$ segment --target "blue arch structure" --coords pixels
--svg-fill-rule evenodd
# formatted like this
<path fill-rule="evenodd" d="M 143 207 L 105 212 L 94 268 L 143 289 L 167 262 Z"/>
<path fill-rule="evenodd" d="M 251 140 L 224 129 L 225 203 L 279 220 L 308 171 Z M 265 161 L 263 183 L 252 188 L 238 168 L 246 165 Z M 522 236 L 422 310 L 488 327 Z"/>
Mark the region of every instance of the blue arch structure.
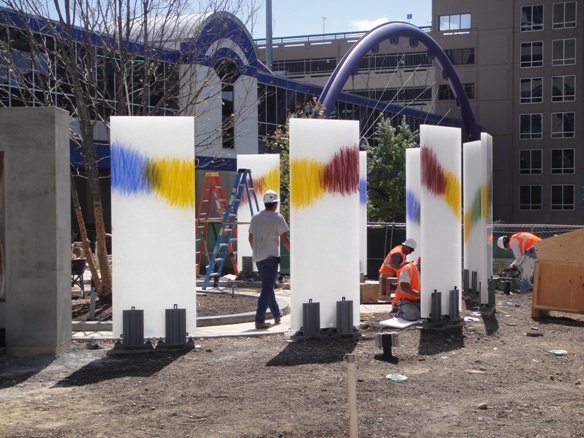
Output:
<path fill-rule="evenodd" d="M 249 76 L 255 76 L 259 62 L 252 36 L 241 21 L 231 13 L 225 12 L 210 13 L 202 22 L 197 35 L 191 43 L 181 43 L 181 51 L 197 53 L 196 62 L 201 65 L 212 67 L 224 59 L 228 59 L 234 62 L 241 72 Z M 216 43 L 222 41 L 230 41 L 227 47 L 214 47 Z M 238 48 L 239 54 L 234 48 Z"/>
<path fill-rule="evenodd" d="M 443 77 L 447 80 L 451 90 L 456 99 L 456 103 L 461 109 L 462 118 L 467 131 L 469 141 L 480 140 L 480 130 L 477 124 L 463 86 L 450 60 L 434 39 L 417 27 L 408 23 L 398 22 L 390 22 L 376 27 L 361 38 L 345 55 L 327 82 L 320 97 L 320 101 L 325 108 L 324 115 L 328 116 L 344 86 L 351 75 L 357 72 L 358 64 L 363 57 L 371 50 L 378 52 L 381 41 L 388 40 L 394 45 L 398 45 L 400 37 L 409 37 L 410 46 L 414 48 L 421 44 L 428 49 L 428 57 L 434 61 L 443 73 Z"/>

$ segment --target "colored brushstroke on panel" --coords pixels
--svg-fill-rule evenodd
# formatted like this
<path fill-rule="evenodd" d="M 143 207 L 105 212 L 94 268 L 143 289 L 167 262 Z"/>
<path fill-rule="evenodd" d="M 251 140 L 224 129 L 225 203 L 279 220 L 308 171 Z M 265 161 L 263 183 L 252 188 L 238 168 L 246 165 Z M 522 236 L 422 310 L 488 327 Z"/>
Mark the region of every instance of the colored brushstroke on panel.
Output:
<path fill-rule="evenodd" d="M 420 224 L 420 200 L 411 190 L 406 190 L 406 209 L 407 219 L 413 223 Z"/>
<path fill-rule="evenodd" d="M 489 191 L 490 189 L 489 185 L 485 184 L 478 189 L 473 198 L 470 208 L 467 207 L 464 216 L 464 239 L 467 240 L 472 231 L 475 224 L 481 220 L 486 223 L 488 219 L 488 213 L 490 209 L 490 195 Z"/>
<path fill-rule="evenodd" d="M 252 177 L 254 186 L 254 190 L 257 195 L 264 194 L 268 190 L 273 190 L 279 193 L 280 191 L 280 171 L 279 167 L 275 167 L 266 173 L 255 178 L 252 171 Z M 245 204 L 248 202 L 247 197 L 245 190 L 242 193 L 240 204 Z M 263 200 L 259 199 L 258 200 L 261 204 Z"/>
<path fill-rule="evenodd" d="M 481 220 L 482 216 L 482 192 L 480 187 L 476 192 L 469 207 L 468 205 L 464 214 L 464 240 L 467 241 L 472 232 L 475 224 Z"/>
<path fill-rule="evenodd" d="M 144 171 L 148 162 L 148 158 L 134 149 L 125 147 L 114 143 L 111 147 L 111 183 L 112 189 L 117 190 L 126 195 L 145 193 L 150 193 L 150 183 L 144 176 Z"/>
<path fill-rule="evenodd" d="M 112 189 L 117 190 L 126 195 L 154 193 L 158 197 L 163 199 L 172 206 L 183 208 L 194 208 L 195 192 L 194 181 L 195 175 L 194 160 L 188 160 L 173 158 L 150 158 L 130 147 L 112 144 Z"/>
<path fill-rule="evenodd" d="M 360 203 L 360 205 L 366 205 L 367 203 L 367 180 L 365 179 L 360 179 L 359 182 Z"/>
<path fill-rule="evenodd" d="M 305 158 L 291 160 L 291 181 L 290 185 L 291 199 L 291 205 L 296 208 L 309 207 L 321 199 L 325 193 L 338 194 L 345 196 L 359 191 L 359 151 L 358 146 L 341 148 L 340 152 L 335 153 L 330 163 L 323 163 L 317 160 Z"/>
<path fill-rule="evenodd" d="M 460 216 L 461 210 L 461 185 L 459 179 L 453 174 L 442 167 L 435 154 L 430 148 L 424 146 L 420 148 L 421 154 L 421 184 L 432 194 L 436 196 L 442 196 L 445 200 L 456 216 Z"/>

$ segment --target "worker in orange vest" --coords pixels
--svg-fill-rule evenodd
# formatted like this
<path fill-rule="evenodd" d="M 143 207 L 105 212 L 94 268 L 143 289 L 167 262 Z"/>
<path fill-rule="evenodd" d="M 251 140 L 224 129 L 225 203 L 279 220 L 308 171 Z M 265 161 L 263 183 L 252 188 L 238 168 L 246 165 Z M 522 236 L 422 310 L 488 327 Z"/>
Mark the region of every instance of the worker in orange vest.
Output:
<path fill-rule="evenodd" d="M 392 305 L 397 307 L 397 317 L 409 321 L 416 321 L 421 318 L 420 303 L 421 291 L 420 284 L 421 258 L 418 258 L 417 261 L 407 263 L 399 270 L 397 287 Z"/>
<path fill-rule="evenodd" d="M 532 248 L 534 244 L 542 240 L 541 238 L 533 234 L 526 232 L 522 232 L 511 235 L 510 237 L 506 236 L 501 236 L 498 240 L 497 244 L 502 249 L 508 249 L 512 250 L 515 260 L 509 265 L 508 269 L 514 270 L 521 265 L 524 260 L 526 253 Z"/>
<path fill-rule="evenodd" d="M 398 270 L 406 264 L 406 257 L 414 251 L 417 245 L 414 239 L 408 238 L 401 244 L 393 248 L 387 255 L 379 270 L 380 276 L 379 274 L 380 295 L 385 295 L 384 284 L 385 284 L 384 279 L 388 277 L 397 277 Z"/>

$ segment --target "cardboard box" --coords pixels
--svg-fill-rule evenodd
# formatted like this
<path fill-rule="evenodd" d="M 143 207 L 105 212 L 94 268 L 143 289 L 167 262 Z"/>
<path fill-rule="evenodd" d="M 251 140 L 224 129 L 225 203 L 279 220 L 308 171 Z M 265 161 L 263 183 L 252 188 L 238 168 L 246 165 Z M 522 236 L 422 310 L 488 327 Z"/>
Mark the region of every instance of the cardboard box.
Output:
<path fill-rule="evenodd" d="M 368 303 L 377 302 L 377 298 L 379 293 L 379 281 L 368 281 L 360 284 L 360 299 L 361 303 Z"/>

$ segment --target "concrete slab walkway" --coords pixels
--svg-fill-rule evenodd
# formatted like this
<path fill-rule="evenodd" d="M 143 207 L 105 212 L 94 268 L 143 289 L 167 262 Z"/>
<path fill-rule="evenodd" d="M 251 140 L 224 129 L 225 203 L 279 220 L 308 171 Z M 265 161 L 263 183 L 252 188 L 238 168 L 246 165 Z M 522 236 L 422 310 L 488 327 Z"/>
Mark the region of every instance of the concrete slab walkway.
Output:
<path fill-rule="evenodd" d="M 284 334 L 291 331 L 290 326 L 290 312 L 289 309 L 282 318 L 280 324 L 272 326 L 266 329 L 256 329 L 254 321 L 231 324 L 223 324 L 200 327 L 198 325 L 194 338 L 234 337 L 237 336 L 253 336 L 279 334 Z M 111 323 L 92 323 L 92 327 L 88 327 L 86 331 L 74 331 L 72 340 L 115 340 L 120 338 L 111 331 Z M 388 317 L 392 308 L 391 304 L 381 302 L 378 304 L 361 304 L 360 309 L 361 315 L 377 313 L 387 313 Z M 289 305 L 290 301 L 290 290 L 284 290 L 276 293 L 278 300 Z M 271 322 L 268 318 L 267 322 Z"/>

